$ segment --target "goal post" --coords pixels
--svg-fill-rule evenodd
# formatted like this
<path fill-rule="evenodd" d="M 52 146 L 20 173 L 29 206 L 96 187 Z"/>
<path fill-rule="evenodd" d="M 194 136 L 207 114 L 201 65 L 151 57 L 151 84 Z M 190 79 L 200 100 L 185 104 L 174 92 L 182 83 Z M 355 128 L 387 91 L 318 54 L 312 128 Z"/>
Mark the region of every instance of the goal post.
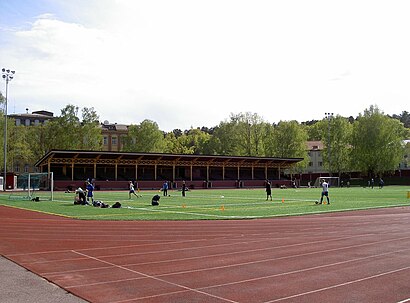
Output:
<path fill-rule="evenodd" d="M 12 199 L 25 199 L 30 200 L 34 199 L 39 200 L 48 200 L 53 201 L 53 195 L 54 185 L 53 172 L 48 173 L 27 173 L 21 174 L 17 176 L 17 181 L 15 187 L 11 192 L 9 198 Z"/>
<path fill-rule="evenodd" d="M 320 187 L 320 180 L 325 180 L 329 185 L 329 187 L 339 187 L 340 185 L 340 178 L 338 177 L 319 177 L 315 180 L 314 187 Z"/>

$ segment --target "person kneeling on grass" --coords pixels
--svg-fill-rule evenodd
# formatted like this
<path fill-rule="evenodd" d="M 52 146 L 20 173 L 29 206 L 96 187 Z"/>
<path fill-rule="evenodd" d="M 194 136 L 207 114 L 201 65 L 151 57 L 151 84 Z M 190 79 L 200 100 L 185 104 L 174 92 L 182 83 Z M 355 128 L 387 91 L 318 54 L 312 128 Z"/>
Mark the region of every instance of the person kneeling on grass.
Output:
<path fill-rule="evenodd" d="M 154 206 L 158 206 L 159 204 L 160 196 L 158 195 L 154 195 L 152 199 L 152 205 Z"/>
<path fill-rule="evenodd" d="M 90 204 L 86 201 L 86 198 L 84 190 L 80 187 L 74 192 L 79 196 L 77 197 L 76 195 L 74 204 L 82 205 L 86 205 Z"/>

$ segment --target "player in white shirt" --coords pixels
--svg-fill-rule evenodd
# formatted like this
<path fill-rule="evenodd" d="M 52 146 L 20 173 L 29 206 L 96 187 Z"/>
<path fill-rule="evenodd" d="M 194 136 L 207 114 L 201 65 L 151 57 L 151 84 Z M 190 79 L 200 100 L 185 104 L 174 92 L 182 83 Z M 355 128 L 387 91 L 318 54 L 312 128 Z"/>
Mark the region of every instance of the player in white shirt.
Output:
<path fill-rule="evenodd" d="M 316 201 L 316 204 L 322 204 L 323 200 L 323 197 L 326 196 L 327 202 L 327 204 L 330 204 L 329 193 L 329 186 L 327 182 L 323 179 L 321 179 L 321 182 L 322 190 L 320 202 Z"/>

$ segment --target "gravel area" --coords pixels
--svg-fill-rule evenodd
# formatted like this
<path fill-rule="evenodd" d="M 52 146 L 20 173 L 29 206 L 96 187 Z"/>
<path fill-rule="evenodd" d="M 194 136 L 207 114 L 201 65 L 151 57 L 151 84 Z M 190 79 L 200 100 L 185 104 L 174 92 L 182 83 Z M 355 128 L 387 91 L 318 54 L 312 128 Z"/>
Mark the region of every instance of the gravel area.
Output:
<path fill-rule="evenodd" d="M 0 291 L 1 297 L 0 301 L 3 303 L 34 303 L 53 303 L 57 302 L 72 303 L 80 303 L 89 302 L 75 296 L 54 284 L 51 283 L 37 275 L 16 264 L 1 256 L 0 257 Z"/>

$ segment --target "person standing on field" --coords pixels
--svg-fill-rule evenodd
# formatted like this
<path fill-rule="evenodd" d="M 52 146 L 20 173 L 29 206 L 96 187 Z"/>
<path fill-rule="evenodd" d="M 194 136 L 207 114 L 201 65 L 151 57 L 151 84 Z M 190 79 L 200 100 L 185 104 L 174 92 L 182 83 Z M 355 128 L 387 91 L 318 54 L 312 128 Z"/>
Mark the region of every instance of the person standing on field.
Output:
<path fill-rule="evenodd" d="M 271 183 L 267 180 L 266 181 L 266 192 L 267 198 L 266 196 L 266 201 L 268 201 L 269 196 L 271 201 L 272 201 Z"/>
<path fill-rule="evenodd" d="M 182 196 L 185 197 L 186 193 L 185 195 L 186 190 L 186 186 L 185 181 L 183 181 L 182 188 Z"/>
<path fill-rule="evenodd" d="M 326 196 L 327 202 L 327 204 L 330 204 L 329 193 L 329 189 L 328 191 L 329 186 L 327 182 L 323 179 L 321 179 L 321 182 L 322 190 L 320 202 L 317 202 L 316 200 L 316 204 L 322 204 L 323 200 L 323 197 Z"/>
<path fill-rule="evenodd" d="M 166 180 L 163 185 L 163 189 L 162 187 L 163 192 L 163 196 L 168 196 L 168 183 Z"/>
<path fill-rule="evenodd" d="M 86 191 L 87 189 L 87 201 L 88 203 L 91 199 L 91 203 L 94 202 L 93 196 L 94 186 L 89 182 L 87 182 Z"/>

